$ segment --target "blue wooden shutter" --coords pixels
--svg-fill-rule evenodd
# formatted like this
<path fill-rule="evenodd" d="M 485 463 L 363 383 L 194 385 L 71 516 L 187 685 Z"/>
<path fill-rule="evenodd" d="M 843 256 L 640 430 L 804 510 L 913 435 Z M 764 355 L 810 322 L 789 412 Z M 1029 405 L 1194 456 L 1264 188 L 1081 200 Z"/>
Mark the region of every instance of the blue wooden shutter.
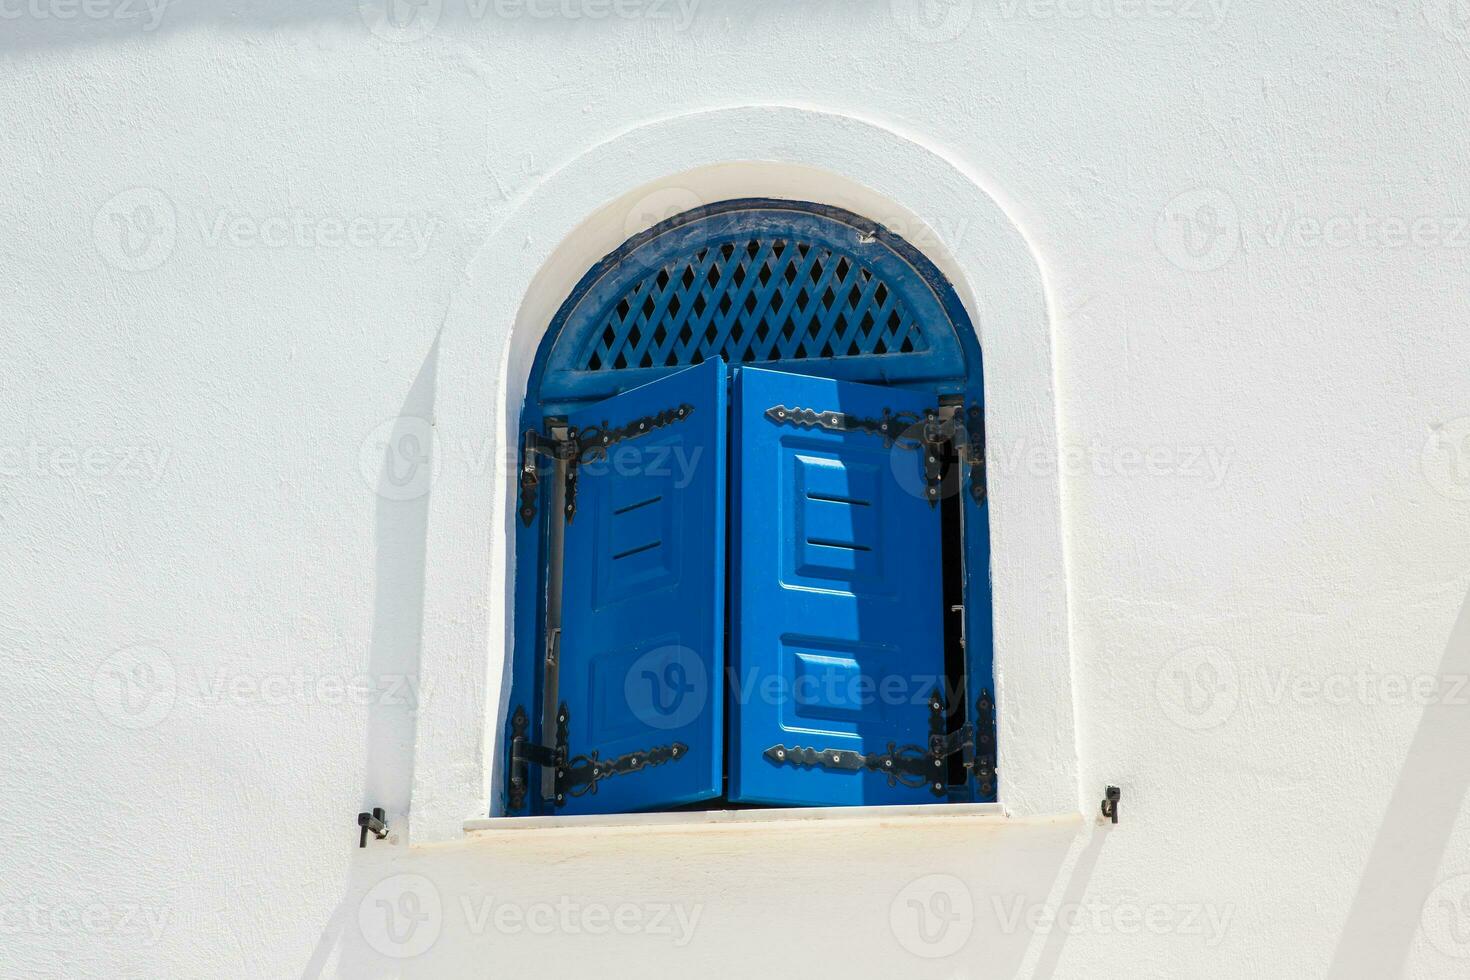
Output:
<path fill-rule="evenodd" d="M 734 590 L 732 599 L 730 800 L 740 802 L 816 805 L 938 803 L 931 780 L 856 766 L 810 764 L 899 752 L 909 768 L 927 750 L 931 733 L 930 696 L 945 684 L 940 512 L 927 499 L 923 450 L 911 433 L 892 446 L 879 428 L 834 429 L 793 414 L 801 408 L 875 421 L 905 413 L 911 421 L 938 407 L 933 394 L 744 367 L 736 372 L 733 415 L 732 532 Z M 795 764 L 806 750 L 827 750 L 829 755 Z"/>
<path fill-rule="evenodd" d="M 583 459 L 576 468 L 575 511 L 565 531 L 559 701 L 566 706 L 566 747 L 571 770 L 609 774 L 566 794 L 557 813 L 607 813 L 667 807 L 720 795 L 723 760 L 725 557 L 726 372 L 723 362 L 709 361 L 570 413 L 567 423 L 580 433 L 610 432 L 670 410 L 690 409 L 681 419 L 609 445 L 603 458 Z"/>

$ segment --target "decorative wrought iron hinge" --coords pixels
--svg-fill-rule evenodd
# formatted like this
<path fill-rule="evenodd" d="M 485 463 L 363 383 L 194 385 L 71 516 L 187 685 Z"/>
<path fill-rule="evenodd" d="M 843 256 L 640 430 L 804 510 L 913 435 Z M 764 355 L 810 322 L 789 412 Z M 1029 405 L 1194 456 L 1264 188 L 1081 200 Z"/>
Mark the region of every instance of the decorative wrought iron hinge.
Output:
<path fill-rule="evenodd" d="M 925 455 L 926 492 L 932 507 L 938 504 L 942 488 L 944 455 L 947 443 L 953 452 L 963 446 L 970 493 L 976 504 L 983 504 L 987 495 L 984 418 L 980 406 L 972 406 L 963 415 L 957 410 L 949 417 L 941 418 L 934 412 L 927 412 L 923 430 L 923 444 Z"/>
<path fill-rule="evenodd" d="M 974 745 L 974 728 L 968 724 L 953 732 L 945 733 L 946 707 L 942 694 L 937 690 L 930 697 L 930 735 L 927 747 L 912 744 L 899 747 L 889 741 L 886 752 L 866 754 L 848 750 L 775 745 L 763 752 L 766 759 L 779 766 L 785 764 L 800 768 L 819 768 L 837 771 L 875 771 L 885 775 L 889 786 L 900 785 L 919 788 L 927 785 L 934 796 L 941 797 L 948 793 L 947 758 L 959 752 L 967 770 L 975 766 Z"/>
<path fill-rule="evenodd" d="M 512 717 L 511 759 L 508 798 L 509 809 L 515 811 L 523 808 L 529 784 L 529 765 L 535 765 L 555 770 L 553 805 L 563 806 L 568 796 L 576 797 L 597 792 L 597 785 L 601 780 L 680 760 L 689 753 L 688 745 L 679 742 L 624 754 L 609 760 L 602 760 L 597 750 L 574 756 L 568 755 L 569 708 L 564 702 L 558 707 L 555 747 L 530 742 L 528 737 L 529 719 L 523 706 L 518 706 Z"/>
<path fill-rule="evenodd" d="M 508 785 L 508 810 L 517 812 L 524 806 L 529 784 L 529 765 L 553 768 L 558 767 L 564 749 L 560 747 L 550 747 L 531 742 L 528 735 L 529 718 L 523 706 L 517 706 L 512 716 L 511 746 Z"/>
<path fill-rule="evenodd" d="M 994 703 L 990 689 L 982 689 L 976 703 L 975 743 L 976 749 L 973 769 L 980 796 L 992 796 L 996 787 L 996 745 Z"/>
<path fill-rule="evenodd" d="M 601 760 L 597 750 L 570 758 L 564 768 L 564 773 L 559 771 L 556 805 L 564 805 L 566 795 L 577 796 L 596 793 L 598 781 L 614 776 L 630 774 L 651 767 L 677 761 L 688 754 L 688 745 L 676 742 L 671 744 L 658 746 L 646 751 L 627 753 L 610 760 Z"/>
<path fill-rule="evenodd" d="M 885 407 L 880 418 L 863 417 L 842 412 L 776 405 L 764 413 L 775 424 L 787 424 L 805 428 L 820 428 L 842 432 L 866 432 L 882 438 L 886 446 L 922 450 L 924 458 L 925 496 L 933 508 L 939 503 L 942 484 L 944 444 L 954 438 L 957 428 L 952 418 L 941 418 L 937 409 L 926 409 L 922 416 L 909 412 L 895 413 Z"/>
<path fill-rule="evenodd" d="M 578 465 L 607 457 L 607 449 L 614 444 L 640 436 L 687 418 L 695 410 L 691 404 L 681 405 L 633 420 L 619 428 L 612 428 L 605 420 L 599 425 L 579 430 L 574 427 L 567 429 L 565 438 L 550 438 L 530 429 L 525 434 L 522 455 L 520 517 L 528 527 L 535 518 L 535 504 L 539 480 L 536 457 L 541 456 L 566 463 L 564 518 L 570 524 L 576 511 L 576 490 Z"/>
<path fill-rule="evenodd" d="M 971 405 L 966 412 L 965 428 L 968 444 L 967 459 L 969 471 L 970 493 L 977 505 L 983 504 L 987 496 L 986 443 L 985 420 L 982 408 L 976 405 Z"/>
<path fill-rule="evenodd" d="M 569 460 L 576 446 L 569 440 L 559 440 L 547 437 L 531 428 L 524 432 L 520 478 L 520 500 L 519 513 L 524 526 L 530 526 L 535 519 L 539 480 L 539 466 L 536 456 L 544 456 L 553 460 Z"/>
<path fill-rule="evenodd" d="M 922 430 L 926 497 L 932 508 L 938 506 L 943 479 L 943 464 L 946 445 L 952 442 L 958 429 L 952 416 L 941 420 L 936 411 L 926 411 Z"/>
<path fill-rule="evenodd" d="M 923 439 L 911 431 L 924 420 L 917 414 L 905 412 L 895 413 L 885 407 L 880 418 L 867 418 L 836 411 L 819 411 L 809 408 L 775 405 L 765 411 L 766 417 L 776 424 L 787 424 L 804 428 L 822 428 L 841 432 L 855 431 L 871 433 L 883 439 L 886 445 L 909 449 L 920 448 Z"/>

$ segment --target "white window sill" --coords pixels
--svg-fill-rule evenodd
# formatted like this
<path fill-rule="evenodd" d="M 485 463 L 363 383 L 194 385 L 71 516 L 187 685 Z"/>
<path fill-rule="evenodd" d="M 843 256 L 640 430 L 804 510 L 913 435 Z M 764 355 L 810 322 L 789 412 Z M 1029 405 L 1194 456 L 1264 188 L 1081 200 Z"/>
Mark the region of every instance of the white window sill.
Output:
<path fill-rule="evenodd" d="M 749 830 L 761 827 L 788 829 L 795 825 L 862 824 L 875 827 L 923 824 L 993 823 L 1007 818 L 1000 803 L 973 803 L 900 806 L 836 807 L 690 811 L 683 812 L 594 815 L 474 818 L 464 821 L 463 829 L 470 839 L 483 839 L 529 831 L 580 832 L 642 834 L 655 830 L 662 832 L 706 833 L 734 829 Z"/>

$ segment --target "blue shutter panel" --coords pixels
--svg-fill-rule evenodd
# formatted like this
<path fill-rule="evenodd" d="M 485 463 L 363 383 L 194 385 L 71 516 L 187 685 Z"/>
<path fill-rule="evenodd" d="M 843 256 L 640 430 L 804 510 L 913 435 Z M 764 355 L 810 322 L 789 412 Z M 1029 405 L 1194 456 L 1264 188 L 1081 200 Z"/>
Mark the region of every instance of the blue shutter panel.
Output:
<path fill-rule="evenodd" d="M 730 798 L 733 802 L 821 805 L 940 803 L 925 779 L 908 786 L 879 771 L 797 766 L 771 758 L 774 747 L 827 749 L 844 753 L 881 754 L 905 746 L 927 747 L 931 730 L 930 695 L 945 682 L 940 513 L 925 498 L 922 449 L 908 444 L 889 447 L 879 433 L 790 424 L 767 415 L 775 405 L 879 419 L 887 412 L 919 415 L 937 406 L 932 394 L 743 367 L 736 372 L 734 395 L 733 549 Z"/>
<path fill-rule="evenodd" d="M 726 375 L 724 363 L 712 360 L 571 413 L 567 423 L 583 432 L 616 430 L 636 420 L 686 405 L 693 409 L 683 419 L 609 446 L 604 459 L 584 460 L 577 467 L 575 511 L 565 533 L 559 699 L 567 707 L 567 749 L 573 768 L 599 767 L 630 754 L 645 762 L 592 783 L 593 791 L 568 796 L 555 812 L 568 814 L 622 812 L 666 807 L 716 797 L 722 789 L 724 692 Z M 678 746 L 655 766 L 641 754 Z"/>

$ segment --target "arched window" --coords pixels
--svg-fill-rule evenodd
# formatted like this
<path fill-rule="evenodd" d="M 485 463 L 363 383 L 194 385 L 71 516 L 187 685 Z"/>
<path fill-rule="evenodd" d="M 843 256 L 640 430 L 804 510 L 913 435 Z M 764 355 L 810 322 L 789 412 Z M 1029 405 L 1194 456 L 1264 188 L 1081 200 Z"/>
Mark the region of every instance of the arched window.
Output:
<path fill-rule="evenodd" d="M 994 801 L 996 790 L 981 361 L 974 331 L 950 284 L 915 247 L 870 220 L 829 206 L 761 199 L 729 201 L 680 214 L 629 240 L 587 272 L 560 307 L 537 354 L 523 411 L 516 640 L 507 735 L 506 813 L 607 813 L 695 806 L 847 805 Z"/>

